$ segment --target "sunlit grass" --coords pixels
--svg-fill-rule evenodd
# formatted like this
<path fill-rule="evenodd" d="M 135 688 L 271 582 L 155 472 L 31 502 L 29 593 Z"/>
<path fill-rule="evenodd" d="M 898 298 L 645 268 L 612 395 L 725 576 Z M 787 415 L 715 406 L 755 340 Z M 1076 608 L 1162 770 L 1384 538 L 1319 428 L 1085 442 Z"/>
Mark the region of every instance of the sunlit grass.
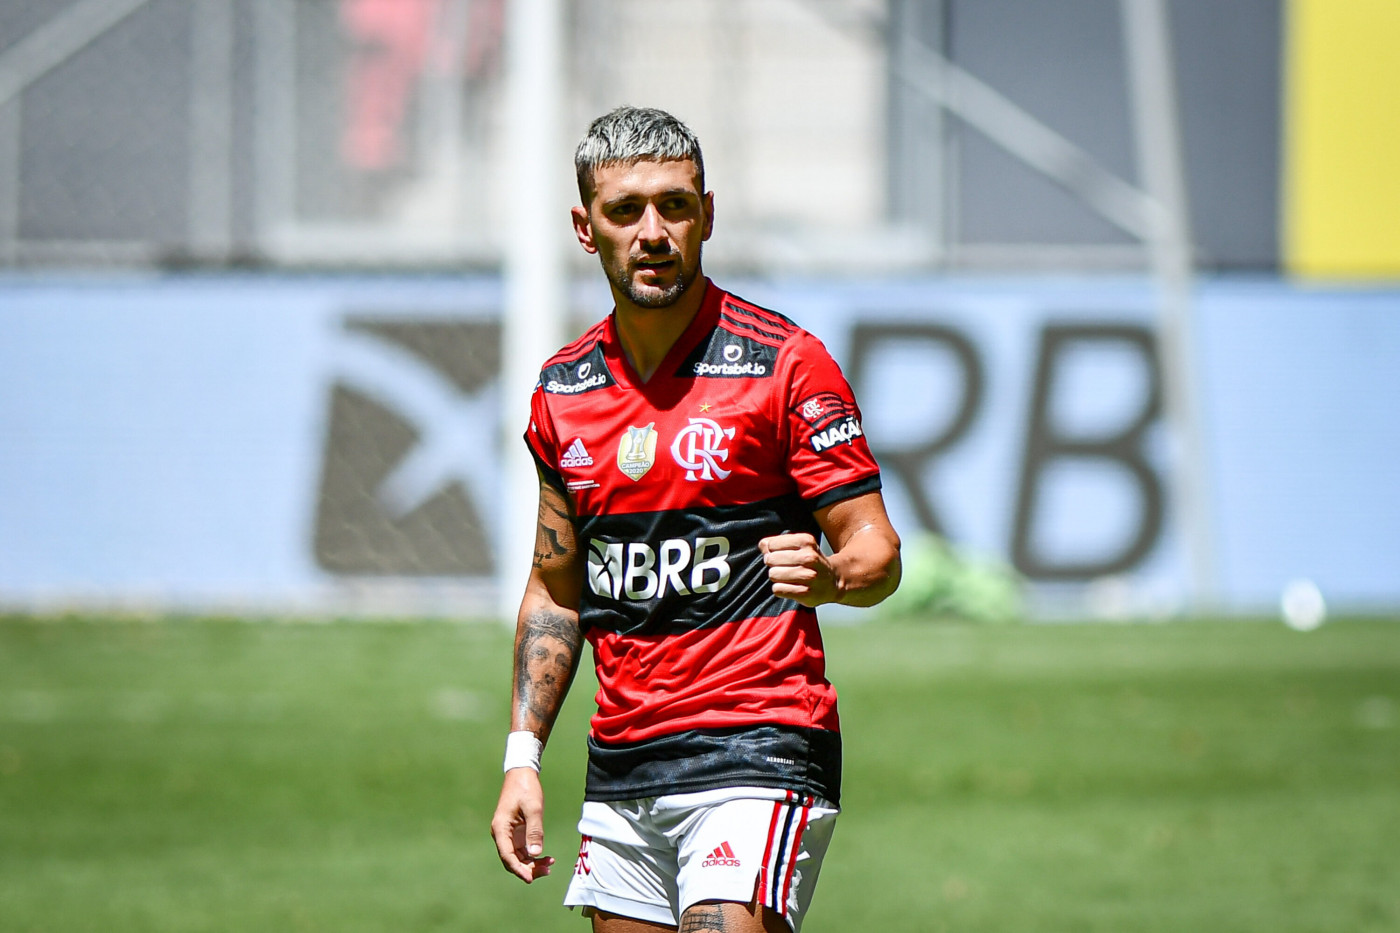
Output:
<path fill-rule="evenodd" d="M 1390 931 L 1400 926 L 1400 622 L 1338 622 L 1304 635 L 1272 623 L 972 628 L 908 623 L 833 629 L 826 634 L 832 676 L 840 689 L 846 744 L 845 809 L 805 931 Z M 509 633 L 488 625 L 0 619 L 0 928 L 6 931 L 583 930 L 587 924 L 559 906 L 573 851 L 591 681 L 581 676 L 546 756 L 548 849 L 562 860 L 556 876 L 528 889 L 501 871 L 486 832 L 498 787 L 509 678 Z"/>

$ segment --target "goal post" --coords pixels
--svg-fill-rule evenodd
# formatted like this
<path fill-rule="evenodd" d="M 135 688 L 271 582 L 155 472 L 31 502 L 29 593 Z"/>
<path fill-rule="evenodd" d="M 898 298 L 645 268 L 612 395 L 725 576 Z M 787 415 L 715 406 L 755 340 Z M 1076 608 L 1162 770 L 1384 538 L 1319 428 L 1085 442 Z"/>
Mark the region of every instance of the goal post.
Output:
<path fill-rule="evenodd" d="M 564 113 L 562 64 L 564 7 L 561 0 L 509 0 L 505 22 L 507 178 L 507 227 L 503 253 L 501 420 L 500 442 L 503 452 L 502 527 L 497 530 L 496 604 L 503 624 L 513 625 L 529 570 L 534 542 L 538 489 L 535 467 L 521 437 L 528 423 L 530 395 L 542 363 L 563 343 L 567 301 L 566 214 L 568 168 L 563 155 L 560 126 Z"/>

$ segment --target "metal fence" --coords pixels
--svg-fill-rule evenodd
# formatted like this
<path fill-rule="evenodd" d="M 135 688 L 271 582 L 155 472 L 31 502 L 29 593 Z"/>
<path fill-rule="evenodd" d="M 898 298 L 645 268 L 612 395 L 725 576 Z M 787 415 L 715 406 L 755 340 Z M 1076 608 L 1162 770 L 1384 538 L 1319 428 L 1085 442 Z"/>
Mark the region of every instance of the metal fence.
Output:
<path fill-rule="evenodd" d="M 0 0 L 0 264 L 185 264 L 302 266 L 495 267 L 511 202 L 505 134 L 504 0 Z M 1072 0 L 1047 6 L 996 0 L 580 0 L 565 6 L 565 139 L 576 139 L 590 117 L 621 102 L 667 106 L 694 125 L 704 142 L 726 236 L 712 243 L 712 262 L 757 271 L 787 269 L 874 272 L 915 269 L 1146 268 L 1140 189 L 1147 187 L 1134 142 L 1155 119 L 1133 95 L 1132 0 Z M 1274 0 L 1242 0 L 1225 11 L 1206 0 L 1175 0 L 1168 8 L 1196 259 L 1219 267 L 1271 267 L 1275 261 L 1278 3 Z M 568 173 L 567 150 L 555 160 Z"/>

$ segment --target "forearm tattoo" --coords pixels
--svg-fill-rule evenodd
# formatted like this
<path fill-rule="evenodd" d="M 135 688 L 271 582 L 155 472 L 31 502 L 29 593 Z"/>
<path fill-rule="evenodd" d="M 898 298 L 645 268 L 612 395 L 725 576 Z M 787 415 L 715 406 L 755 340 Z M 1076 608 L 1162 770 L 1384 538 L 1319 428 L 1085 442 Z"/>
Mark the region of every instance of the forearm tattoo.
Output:
<path fill-rule="evenodd" d="M 537 539 L 533 562 L 535 569 L 543 569 L 547 562 L 568 555 L 570 547 L 560 539 L 559 532 L 546 521 L 550 513 L 567 526 L 572 520 L 569 514 L 552 501 L 542 498 L 539 509 Z"/>
<path fill-rule="evenodd" d="M 577 668 L 583 639 L 578 621 L 556 612 L 542 610 L 531 613 L 517 641 L 515 662 L 517 718 L 520 728 L 532 731 L 543 740 L 547 739 Z"/>
<path fill-rule="evenodd" d="M 702 904 L 693 906 L 685 912 L 678 933 L 727 933 L 738 928 L 727 925 L 723 908 L 721 904 Z"/>

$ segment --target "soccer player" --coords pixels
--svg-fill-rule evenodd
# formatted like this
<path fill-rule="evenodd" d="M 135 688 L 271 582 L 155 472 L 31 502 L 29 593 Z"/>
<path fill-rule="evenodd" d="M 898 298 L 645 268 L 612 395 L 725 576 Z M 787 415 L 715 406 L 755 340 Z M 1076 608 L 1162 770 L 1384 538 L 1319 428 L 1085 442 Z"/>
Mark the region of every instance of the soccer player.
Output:
<path fill-rule="evenodd" d="M 835 691 L 827 680 L 815 608 L 824 603 L 873 606 L 898 586 L 900 542 L 884 511 L 879 478 L 850 388 L 822 343 L 790 320 L 726 292 L 703 276 L 700 256 L 715 219 L 698 140 L 684 124 L 660 110 L 623 107 L 594 120 L 574 155 L 581 200 L 571 217 L 581 247 L 598 256 L 613 291 L 615 311 L 544 364 L 526 437 L 541 477 L 537 544 L 518 620 L 505 779 L 491 829 L 503 866 L 528 883 L 549 873 L 555 859 L 544 854 L 539 757 L 577 667 L 584 639 L 592 645 L 599 687 L 591 728 L 580 853 L 564 903 L 590 915 L 595 933 L 797 931 L 807 909 L 838 811 L 841 761 Z"/>

